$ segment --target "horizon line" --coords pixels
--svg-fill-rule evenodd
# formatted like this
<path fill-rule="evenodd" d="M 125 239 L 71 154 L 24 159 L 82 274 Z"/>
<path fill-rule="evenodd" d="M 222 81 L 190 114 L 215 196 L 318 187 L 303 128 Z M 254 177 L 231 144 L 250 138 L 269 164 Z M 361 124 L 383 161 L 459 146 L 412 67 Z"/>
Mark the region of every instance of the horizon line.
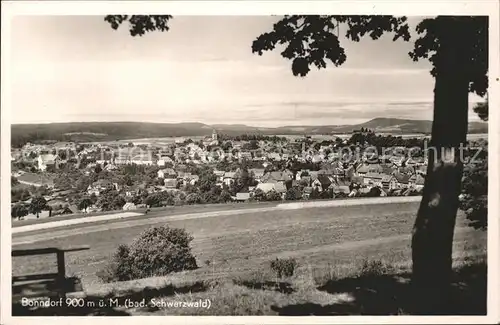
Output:
<path fill-rule="evenodd" d="M 422 121 L 433 122 L 432 119 L 419 119 L 396 117 L 376 117 L 367 119 L 363 122 L 355 123 L 333 124 L 307 124 L 293 125 L 285 124 L 273 126 L 261 126 L 235 122 L 233 123 L 208 123 L 196 121 L 167 122 L 139 121 L 116 120 L 110 121 L 98 121 L 94 120 L 82 121 L 73 121 L 51 122 L 33 122 L 11 123 L 11 127 L 15 125 L 17 126 L 22 125 L 40 125 L 63 124 L 74 124 L 95 123 L 99 123 L 103 124 L 108 123 L 130 123 L 159 124 L 179 125 L 182 124 L 199 124 L 209 126 L 241 126 L 270 129 L 284 127 L 310 127 L 333 126 L 342 126 L 363 124 L 378 119 L 396 119 L 408 121 Z M 487 124 L 487 122 L 480 120 L 472 120 L 467 121 L 470 123 L 474 122 Z"/>

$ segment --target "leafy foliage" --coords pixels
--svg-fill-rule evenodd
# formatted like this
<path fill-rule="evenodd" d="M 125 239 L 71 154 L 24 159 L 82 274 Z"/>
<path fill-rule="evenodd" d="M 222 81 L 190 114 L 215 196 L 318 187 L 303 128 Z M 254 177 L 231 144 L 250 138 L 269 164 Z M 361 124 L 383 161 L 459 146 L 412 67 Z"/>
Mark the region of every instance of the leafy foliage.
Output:
<path fill-rule="evenodd" d="M 464 174 L 462 180 L 462 193 L 460 203 L 460 208 L 465 212 L 467 217 L 471 222 L 472 226 L 483 229 L 487 228 L 488 204 L 488 163 L 487 158 L 464 166 Z"/>
<path fill-rule="evenodd" d="M 274 190 L 270 190 L 272 191 L 267 192 L 265 196 L 266 201 L 280 201 L 282 199 L 281 194 Z"/>
<path fill-rule="evenodd" d="M 21 188 L 17 189 L 11 189 L 11 201 L 13 202 L 24 201 L 30 198 L 32 196 L 31 195 L 30 191 L 26 188 Z"/>
<path fill-rule="evenodd" d="M 156 276 L 163 276 L 175 272 L 197 268 L 196 260 L 191 251 L 190 243 L 194 238 L 183 229 L 177 228 L 171 228 L 167 226 L 160 226 L 145 230 L 141 235 L 132 242 L 130 246 L 124 245 L 119 246 L 111 261 L 105 269 L 99 273 L 99 277 L 105 282 L 120 281 Z"/>
<path fill-rule="evenodd" d="M 275 260 L 271 261 L 270 266 L 272 271 L 275 272 L 278 278 L 282 278 L 289 277 L 293 275 L 297 266 L 297 262 L 296 259 L 292 258 L 280 259 L 282 258 L 276 258 Z"/>
<path fill-rule="evenodd" d="M 414 61 L 421 59 L 427 59 L 433 64 L 433 68 L 430 73 L 435 77 L 440 68 L 440 63 L 450 59 L 444 56 L 447 54 L 440 55 L 439 49 L 443 41 L 462 43 L 463 54 L 468 58 L 468 64 L 460 68 L 467 74 L 470 82 L 469 91 L 475 93 L 480 96 L 484 96 L 487 93 L 488 83 L 487 75 L 488 71 L 488 16 L 437 16 L 439 17 L 425 19 L 418 24 L 416 30 L 419 35 L 424 34 L 414 42 L 414 49 L 409 54 Z M 456 39 L 450 39 L 450 29 L 456 29 Z"/>
<path fill-rule="evenodd" d="M 85 210 L 91 206 L 93 205 L 92 201 L 90 197 L 84 197 L 78 204 L 78 209 L 81 210 Z"/>
<path fill-rule="evenodd" d="M 285 49 L 280 53 L 283 57 L 292 61 L 292 74 L 303 77 L 309 73 L 312 65 L 320 69 L 327 67 L 326 59 L 335 66 L 339 66 L 345 62 L 347 58 L 339 40 L 341 26 L 347 25 L 345 36 L 348 40 L 357 42 L 366 35 L 375 40 L 379 38 L 385 33 L 392 33 L 394 41 L 401 38 L 405 41 L 409 41 L 411 37 L 406 17 L 382 16 L 325 16 L 291 15 L 283 18 L 274 25 L 272 31 L 264 33 L 256 38 L 252 45 L 252 52 L 262 55 L 264 51 L 274 50 L 281 45 L 285 45 Z M 413 49 L 408 55 L 414 60 L 427 59 L 434 65 L 431 74 L 435 77 L 441 63 L 450 58 L 438 56 L 440 44 L 444 40 L 448 40 L 450 29 L 458 29 L 457 38 L 451 41 L 463 43 L 464 54 L 468 59 L 468 64 L 462 68 L 469 78 L 470 84 L 469 90 L 481 96 L 485 96 L 488 86 L 487 74 L 488 68 L 488 16 L 440 16 L 422 20 L 417 26 L 416 31 L 421 37 L 415 40 Z"/>
<path fill-rule="evenodd" d="M 27 205 L 20 203 L 16 203 L 11 209 L 11 217 L 20 219 L 25 216 L 28 215 L 29 211 L 28 206 L 25 206 Z"/>
<path fill-rule="evenodd" d="M 262 55 L 264 51 L 274 50 L 277 45 L 286 45 L 281 54 L 284 58 L 292 60 L 292 71 L 294 75 L 304 77 L 309 73 L 311 66 L 315 66 L 319 69 L 326 68 L 327 64 L 326 60 L 330 61 L 334 66 L 339 66 L 345 62 L 347 58 L 344 49 L 339 42 L 340 24 L 347 24 L 346 38 L 358 42 L 367 32 L 372 39 L 377 39 L 385 32 L 394 32 L 394 40 L 401 38 L 407 41 L 410 37 L 405 17 L 398 18 L 390 16 L 329 16 L 307 15 L 287 15 L 275 24 L 272 31 L 264 33 L 256 38 L 252 45 L 252 52 Z"/>
<path fill-rule="evenodd" d="M 47 202 L 44 197 L 40 196 L 38 196 L 33 198 L 29 207 L 29 211 L 37 216 L 37 218 L 39 217 L 39 213 L 43 210 L 47 208 Z"/>
<path fill-rule="evenodd" d="M 294 201 L 295 200 L 299 200 L 302 198 L 302 194 L 299 188 L 293 187 L 287 190 L 285 197 L 286 200 Z"/>
<path fill-rule="evenodd" d="M 168 21 L 173 17 L 169 15 L 108 15 L 103 19 L 110 24 L 113 29 L 118 29 L 123 23 L 128 22 L 129 30 L 131 36 L 143 36 L 145 33 L 153 31 L 169 31 Z"/>
<path fill-rule="evenodd" d="M 486 121 L 488 121 L 489 111 L 489 102 L 487 101 L 483 103 L 478 103 L 477 105 L 473 107 L 474 112 L 479 116 L 481 120 Z"/>

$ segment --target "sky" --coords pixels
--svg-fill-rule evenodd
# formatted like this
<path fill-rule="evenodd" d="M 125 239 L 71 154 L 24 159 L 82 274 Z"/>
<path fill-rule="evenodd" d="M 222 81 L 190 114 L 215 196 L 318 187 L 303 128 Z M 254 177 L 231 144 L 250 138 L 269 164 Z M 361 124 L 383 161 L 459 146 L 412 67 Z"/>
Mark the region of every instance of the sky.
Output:
<path fill-rule="evenodd" d="M 355 124 L 377 117 L 390 117 L 416 119 L 432 119 L 433 79 L 429 73 L 430 64 L 425 61 L 413 62 L 407 54 L 412 48 L 412 42 L 394 41 L 389 35 L 378 40 L 364 39 L 357 43 L 341 38 L 341 44 L 345 49 L 348 60 L 340 67 L 330 66 L 321 70 L 313 69 L 305 78 L 295 77 L 291 71 L 291 62 L 281 57 L 278 51 L 266 52 L 261 56 L 251 53 L 251 42 L 259 35 L 270 30 L 279 17 L 267 16 L 176 16 L 169 23 L 170 31 L 149 33 L 141 37 L 131 37 L 126 26 L 114 31 L 101 16 L 16 16 L 12 21 L 10 38 L 12 123 L 35 123 L 97 121 L 133 121 L 173 123 L 182 122 L 200 122 L 210 124 L 242 124 L 258 126 Z M 421 18 L 413 17 L 409 21 L 414 36 L 414 28 Z M 471 109 L 470 120 L 479 120 Z"/>

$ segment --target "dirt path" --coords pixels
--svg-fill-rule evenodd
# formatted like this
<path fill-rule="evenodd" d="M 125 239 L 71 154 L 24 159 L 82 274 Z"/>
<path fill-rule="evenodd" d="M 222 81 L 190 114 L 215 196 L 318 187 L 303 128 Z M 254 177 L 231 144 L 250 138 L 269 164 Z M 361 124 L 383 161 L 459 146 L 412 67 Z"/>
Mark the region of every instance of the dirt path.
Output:
<path fill-rule="evenodd" d="M 19 233 L 38 230 L 69 226 L 72 225 L 88 223 L 104 221 L 109 220 L 117 220 L 131 217 L 140 216 L 142 213 L 132 212 L 125 212 L 123 213 L 102 215 L 83 218 L 72 219 L 66 220 L 60 220 L 51 222 L 47 222 L 36 224 L 25 225 L 25 226 L 14 227 L 11 229 L 12 233 Z"/>

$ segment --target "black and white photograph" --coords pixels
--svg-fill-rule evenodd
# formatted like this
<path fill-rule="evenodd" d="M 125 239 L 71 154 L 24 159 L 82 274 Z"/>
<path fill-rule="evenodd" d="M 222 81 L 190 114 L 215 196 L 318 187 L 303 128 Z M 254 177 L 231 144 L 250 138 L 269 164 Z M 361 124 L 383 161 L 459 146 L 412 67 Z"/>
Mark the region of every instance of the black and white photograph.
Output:
<path fill-rule="evenodd" d="M 363 316 L 355 319 L 366 324 L 384 315 L 385 322 L 421 322 L 418 316 L 431 316 L 427 321 L 454 316 L 452 322 L 498 323 L 498 253 L 499 51 L 499 1 L 472 2 L 409 2 L 407 6 L 388 1 L 378 7 L 375 2 L 315 1 L 310 11 L 306 2 L 226 2 L 197 1 L 119 2 L 2 2 L 2 324 L 16 324 L 26 320 L 74 322 L 72 316 L 140 316 L 139 324 L 153 316 L 184 316 L 245 316 L 245 323 L 333 322 L 343 316 Z M 239 323 L 244 318 L 225 318 L 224 322 Z M 187 318 L 183 323 L 202 322 L 200 318 Z"/>

